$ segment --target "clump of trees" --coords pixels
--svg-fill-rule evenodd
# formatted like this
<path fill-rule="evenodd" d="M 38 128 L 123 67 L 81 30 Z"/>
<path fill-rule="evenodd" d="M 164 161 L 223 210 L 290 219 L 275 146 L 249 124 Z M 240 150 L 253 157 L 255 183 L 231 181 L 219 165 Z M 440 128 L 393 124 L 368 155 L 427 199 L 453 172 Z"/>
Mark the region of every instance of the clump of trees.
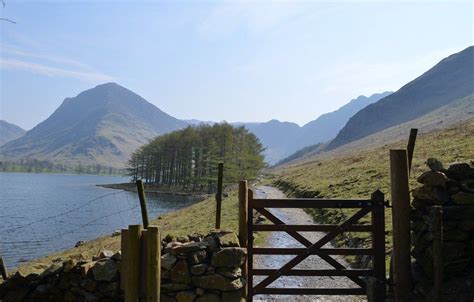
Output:
<path fill-rule="evenodd" d="M 219 162 L 224 162 L 224 183 L 234 183 L 241 179 L 255 179 L 258 173 L 264 166 L 263 147 L 256 136 L 243 127 L 236 128 L 226 123 L 222 123 L 211 126 L 202 124 L 196 127 L 190 127 L 157 137 L 152 141 L 136 150 L 132 155 L 128 163 L 128 169 L 133 180 L 142 179 L 147 183 L 160 186 L 177 187 L 188 190 L 214 192 L 216 187 L 217 169 Z"/>
<path fill-rule="evenodd" d="M 123 169 L 119 169 L 111 167 L 99 165 L 100 164 L 90 165 L 83 165 L 79 164 L 75 165 L 69 165 L 30 158 L 26 158 L 15 161 L 0 161 L 0 172 L 16 172 L 39 173 L 69 173 L 86 174 L 109 175 L 123 175 L 128 172 Z"/>

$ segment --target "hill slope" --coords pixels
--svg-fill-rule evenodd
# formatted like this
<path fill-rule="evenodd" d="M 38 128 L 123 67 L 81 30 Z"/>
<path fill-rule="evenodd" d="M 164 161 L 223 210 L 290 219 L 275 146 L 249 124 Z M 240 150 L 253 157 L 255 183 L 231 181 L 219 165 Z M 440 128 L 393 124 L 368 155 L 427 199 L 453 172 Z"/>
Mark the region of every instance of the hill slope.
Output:
<path fill-rule="evenodd" d="M 6 143 L 16 139 L 22 136 L 26 133 L 26 130 L 25 130 L 20 127 L 2 120 L 0 120 L 0 145 L 2 145 Z"/>
<path fill-rule="evenodd" d="M 374 94 L 368 97 L 362 95 L 352 100 L 347 104 L 332 112 L 324 114 L 317 118 L 317 119 L 306 124 L 302 128 L 297 141 L 297 147 L 304 147 L 313 144 L 327 141 L 334 138 L 354 114 L 369 105 L 376 102 L 392 93 L 393 92 L 385 92 Z"/>
<path fill-rule="evenodd" d="M 305 147 L 327 141 L 335 137 L 340 129 L 344 126 L 352 115 L 368 105 L 377 101 L 391 93 L 392 92 L 384 92 L 379 94 L 375 94 L 369 97 L 364 96 L 360 96 L 334 111 L 322 115 L 316 119 L 306 124 L 302 127 L 292 122 L 282 122 L 274 119 L 267 122 L 243 123 L 232 123 L 236 126 L 244 126 L 251 132 L 257 136 L 265 147 L 265 158 L 268 163 L 273 164 L 285 158 L 300 149 Z"/>
<path fill-rule="evenodd" d="M 332 149 L 376 132 L 414 119 L 443 106 L 453 101 L 474 93 L 474 47 L 472 46 L 462 51 L 452 55 L 444 59 L 432 68 L 419 77 L 404 86 L 396 92 L 365 108 L 353 116 L 333 141 L 329 144 L 328 149 Z"/>
<path fill-rule="evenodd" d="M 23 137 L 8 143 L 0 148 L 3 160 L 15 160 L 25 158 L 33 158 L 71 165 L 84 164 L 99 164 L 105 166 L 123 168 L 131 153 L 138 147 L 154 137 L 161 134 L 185 127 L 186 123 L 170 116 L 131 91 L 114 83 L 107 83 L 85 91 L 73 98 L 66 98 L 58 109 L 47 119 L 26 133 Z"/>

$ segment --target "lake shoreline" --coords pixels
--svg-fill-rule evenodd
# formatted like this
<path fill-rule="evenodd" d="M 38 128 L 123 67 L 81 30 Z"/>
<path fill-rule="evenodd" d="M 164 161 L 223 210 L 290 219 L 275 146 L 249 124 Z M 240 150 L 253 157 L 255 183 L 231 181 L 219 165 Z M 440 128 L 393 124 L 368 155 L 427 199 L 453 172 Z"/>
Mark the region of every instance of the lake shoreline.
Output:
<path fill-rule="evenodd" d="M 178 191 L 170 189 L 159 188 L 153 185 L 144 184 L 145 188 L 146 194 L 171 195 L 182 196 L 191 196 L 204 199 L 208 198 L 212 196 L 212 194 L 204 193 L 205 192 Z M 115 183 L 113 184 L 97 184 L 96 186 L 110 189 L 130 191 L 131 192 L 137 192 L 136 183 Z"/>

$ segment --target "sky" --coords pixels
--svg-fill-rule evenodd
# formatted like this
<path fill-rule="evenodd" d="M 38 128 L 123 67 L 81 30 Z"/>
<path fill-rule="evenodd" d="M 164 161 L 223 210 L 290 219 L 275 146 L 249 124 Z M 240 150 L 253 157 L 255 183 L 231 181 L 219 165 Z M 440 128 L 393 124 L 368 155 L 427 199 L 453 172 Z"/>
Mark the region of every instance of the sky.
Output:
<path fill-rule="evenodd" d="M 474 44 L 474 1 L 370 1 L 195 1 L 20 1 L 6 0 L 5 8 L 0 7 L 1 17 L 17 22 L 0 21 L 0 118 L 29 129 L 50 116 L 66 97 L 73 97 L 82 91 L 106 82 L 115 82 L 137 93 L 167 113 L 178 118 L 233 122 L 240 121 L 251 122 L 275 119 L 304 124 L 327 112 L 335 110 L 359 95 L 369 95 L 385 91 L 395 91 L 433 66 L 445 57 Z"/>

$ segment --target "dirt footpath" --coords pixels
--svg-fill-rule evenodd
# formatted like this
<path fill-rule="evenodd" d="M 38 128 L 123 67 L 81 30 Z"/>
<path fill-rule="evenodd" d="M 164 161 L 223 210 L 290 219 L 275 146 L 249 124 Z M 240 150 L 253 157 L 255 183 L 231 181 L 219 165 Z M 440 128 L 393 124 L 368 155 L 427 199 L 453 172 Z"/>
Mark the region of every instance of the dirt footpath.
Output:
<path fill-rule="evenodd" d="M 357 288 L 358 286 L 348 278 L 342 277 L 299 277 L 288 276 L 281 277 L 272 283 L 269 287 L 306 288 Z M 356 301 L 366 301 L 365 296 L 282 296 L 260 295 L 254 297 L 254 301 Z M 277 217 L 286 223 L 291 224 L 310 224 L 314 222 L 311 217 L 301 209 L 272 209 L 271 212 Z M 272 256 L 264 255 L 257 255 L 254 259 L 254 268 L 280 268 L 295 256 L 281 255 Z M 264 247 L 303 247 L 300 243 L 284 232 L 271 232 Z M 334 268 L 317 256 L 310 256 L 294 268 L 299 269 L 332 269 Z M 256 189 L 256 194 L 258 198 L 285 198 L 286 196 L 281 191 L 276 188 L 268 186 L 261 186 Z M 320 232 L 300 232 L 302 235 L 313 243 L 320 239 L 325 234 Z M 341 257 L 332 256 L 339 262 L 348 268 L 348 265 Z M 254 278 L 254 285 L 258 283 L 263 278 L 259 276 Z M 329 243 L 324 247 L 330 247 Z"/>

